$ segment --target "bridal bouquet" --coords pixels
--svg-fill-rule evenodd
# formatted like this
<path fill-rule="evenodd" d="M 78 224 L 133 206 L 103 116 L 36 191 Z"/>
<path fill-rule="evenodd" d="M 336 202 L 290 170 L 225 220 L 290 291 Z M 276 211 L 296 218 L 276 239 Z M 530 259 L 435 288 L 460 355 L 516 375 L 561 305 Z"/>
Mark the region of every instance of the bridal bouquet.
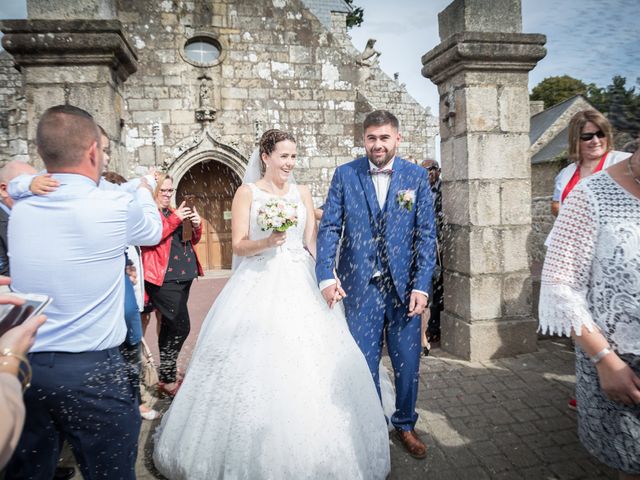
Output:
<path fill-rule="evenodd" d="M 267 201 L 258 211 L 257 222 L 263 231 L 273 230 L 279 232 L 283 232 L 298 223 L 297 205 L 287 200 L 275 198 Z"/>

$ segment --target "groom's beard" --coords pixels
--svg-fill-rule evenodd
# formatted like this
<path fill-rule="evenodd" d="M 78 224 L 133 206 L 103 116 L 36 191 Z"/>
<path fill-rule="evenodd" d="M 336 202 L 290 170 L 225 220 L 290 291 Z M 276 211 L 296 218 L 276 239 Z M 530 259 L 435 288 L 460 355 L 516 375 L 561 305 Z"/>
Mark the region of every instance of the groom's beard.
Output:
<path fill-rule="evenodd" d="M 375 158 L 373 149 L 368 150 L 366 151 L 368 159 L 378 168 L 382 168 L 388 164 L 396 155 L 396 148 L 386 151 L 384 156 Z"/>

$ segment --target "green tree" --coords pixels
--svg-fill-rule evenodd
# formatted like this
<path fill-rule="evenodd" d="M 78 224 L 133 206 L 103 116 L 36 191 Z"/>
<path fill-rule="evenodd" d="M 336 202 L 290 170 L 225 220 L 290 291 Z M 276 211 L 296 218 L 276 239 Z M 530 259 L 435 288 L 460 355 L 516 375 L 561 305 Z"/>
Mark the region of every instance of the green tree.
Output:
<path fill-rule="evenodd" d="M 565 75 L 546 78 L 533 88 L 530 100 L 543 100 L 546 109 L 580 93 L 598 110 L 607 116 L 613 127 L 616 147 L 620 147 L 635 142 L 640 136 L 640 93 L 636 91 L 636 87 L 627 88 L 625 77 L 617 75 L 612 78 L 611 84 L 604 88 L 599 87 L 592 83 L 586 85 L 583 81 Z M 635 82 L 640 87 L 640 77 Z"/>
<path fill-rule="evenodd" d="M 606 114 L 608 106 L 608 96 L 606 88 L 599 87 L 594 84 L 589 84 L 587 92 L 586 97 L 591 104 L 599 111 Z"/>
<path fill-rule="evenodd" d="M 626 77 L 614 76 L 611 83 L 606 89 L 606 104 L 603 109 L 608 118 L 615 130 L 628 133 L 636 137 L 640 128 L 640 95 L 636 94 L 635 87 L 628 89 L 626 87 Z"/>
<path fill-rule="evenodd" d="M 579 94 L 587 96 L 590 86 L 579 80 L 567 75 L 559 76 L 547 77 L 534 87 L 530 96 L 531 100 L 543 100 L 545 109 L 557 104 L 571 97 Z"/>
<path fill-rule="evenodd" d="M 347 16 L 346 23 L 347 21 L 347 28 L 359 27 L 362 23 L 364 19 L 364 12 L 363 8 L 354 6 L 353 4 L 353 0 L 345 0 L 345 2 L 351 9 L 350 13 Z"/>

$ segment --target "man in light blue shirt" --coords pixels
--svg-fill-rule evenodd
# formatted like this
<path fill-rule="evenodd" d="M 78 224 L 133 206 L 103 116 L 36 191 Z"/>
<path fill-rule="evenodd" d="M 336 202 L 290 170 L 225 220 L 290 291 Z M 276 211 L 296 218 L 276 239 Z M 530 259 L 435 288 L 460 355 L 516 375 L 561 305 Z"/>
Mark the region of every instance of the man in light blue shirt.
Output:
<path fill-rule="evenodd" d="M 140 420 L 133 390 L 126 377 L 126 367 L 118 349 L 127 334 L 124 319 L 124 252 L 128 244 L 155 245 L 160 239 L 162 226 L 156 205 L 145 181 L 133 195 L 119 191 L 107 191 L 96 188 L 104 167 L 98 127 L 87 112 L 68 104 L 47 109 L 37 126 L 38 151 L 49 171 L 60 184 L 58 190 L 43 196 L 31 196 L 15 203 L 9 223 L 10 264 L 13 275 L 13 288 L 18 291 L 46 294 L 54 299 L 46 311 L 49 321 L 39 332 L 29 357 L 33 368 L 32 387 L 26 393 L 27 418 L 20 442 L 7 470 L 9 478 L 53 478 L 61 437 L 70 441 L 84 478 L 135 478 L 135 463 Z"/>

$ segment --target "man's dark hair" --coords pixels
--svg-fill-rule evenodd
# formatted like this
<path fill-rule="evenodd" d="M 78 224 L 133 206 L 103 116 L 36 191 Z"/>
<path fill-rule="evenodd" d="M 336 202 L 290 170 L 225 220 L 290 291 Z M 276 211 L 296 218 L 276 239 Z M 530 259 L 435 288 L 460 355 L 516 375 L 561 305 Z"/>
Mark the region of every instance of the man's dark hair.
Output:
<path fill-rule="evenodd" d="M 80 108 L 70 105 L 57 105 L 46 110 L 41 117 L 37 127 L 36 140 L 39 154 L 48 168 L 63 168 L 76 166 L 80 163 L 86 151 L 94 141 L 100 148 L 100 132 L 91 114 Z"/>
<path fill-rule="evenodd" d="M 377 126 L 390 125 L 397 130 L 399 130 L 399 122 L 396 116 L 389 112 L 385 110 L 377 110 L 368 114 L 365 119 L 363 123 L 363 128 L 365 132 L 370 126 Z"/>

